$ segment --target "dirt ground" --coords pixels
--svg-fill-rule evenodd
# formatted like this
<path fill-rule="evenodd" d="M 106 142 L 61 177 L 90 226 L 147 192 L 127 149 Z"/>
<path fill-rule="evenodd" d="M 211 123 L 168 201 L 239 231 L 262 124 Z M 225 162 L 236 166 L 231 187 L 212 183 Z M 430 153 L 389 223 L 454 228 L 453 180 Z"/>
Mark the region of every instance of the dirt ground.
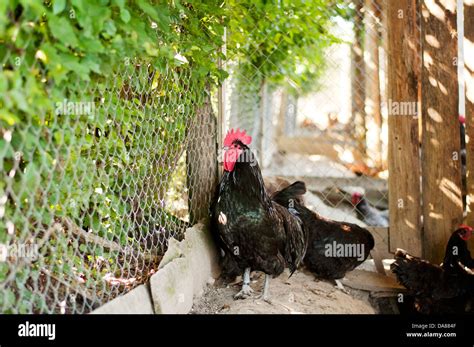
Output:
<path fill-rule="evenodd" d="M 271 304 L 260 299 L 250 298 L 243 300 L 234 300 L 233 296 L 240 290 L 241 281 L 227 285 L 220 283 L 209 285 L 201 298 L 195 300 L 191 314 L 198 314 L 328 314 L 375 314 L 376 312 L 369 302 L 367 293 L 346 288 L 347 294 L 337 288 L 330 282 L 316 280 L 313 275 L 304 271 L 297 271 L 289 280 L 287 271 L 270 282 Z M 251 287 L 255 290 L 254 296 L 260 294 L 263 287 L 264 275 L 255 271 L 252 275 Z"/>

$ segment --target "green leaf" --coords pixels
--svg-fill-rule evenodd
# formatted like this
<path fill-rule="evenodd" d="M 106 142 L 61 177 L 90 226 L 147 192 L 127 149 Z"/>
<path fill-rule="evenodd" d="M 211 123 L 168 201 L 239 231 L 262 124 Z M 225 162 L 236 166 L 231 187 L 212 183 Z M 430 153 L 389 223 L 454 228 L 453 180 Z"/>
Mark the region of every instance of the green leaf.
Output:
<path fill-rule="evenodd" d="M 120 12 L 120 16 L 121 20 L 125 23 L 127 23 L 129 22 L 131 17 L 130 12 L 126 9 L 121 9 Z"/>
<path fill-rule="evenodd" d="M 45 12 L 45 8 L 42 1 L 32 0 L 20 0 L 20 3 L 22 3 L 23 7 L 28 9 L 29 10 L 40 16 Z M 12 1 L 7 1 L 7 3 L 12 3 Z"/>
<path fill-rule="evenodd" d="M 114 0 L 113 2 L 122 10 L 124 8 L 125 4 L 125 0 Z"/>
<path fill-rule="evenodd" d="M 111 37 L 116 34 L 116 28 L 113 21 L 111 20 L 106 20 L 104 24 L 104 29 L 107 34 Z"/>
<path fill-rule="evenodd" d="M 73 47 L 74 48 L 78 46 L 78 40 L 70 21 L 63 17 L 59 17 L 49 16 L 49 25 L 52 35 L 62 43 L 67 46 Z"/>
<path fill-rule="evenodd" d="M 9 126 L 13 125 L 19 121 L 19 118 L 15 115 L 14 114 L 3 109 L 1 110 L 0 111 L 0 120 L 6 122 Z"/>
<path fill-rule="evenodd" d="M 81 40 L 79 45 L 82 50 L 89 53 L 100 53 L 104 51 L 104 49 L 105 49 L 100 40 L 94 37 L 91 38 L 87 37 L 83 37 Z"/>
<path fill-rule="evenodd" d="M 66 0 L 54 0 L 53 7 L 53 13 L 56 15 L 62 12 L 65 8 L 66 4 Z"/>
<path fill-rule="evenodd" d="M 13 291 L 9 288 L 5 288 L 3 292 L 4 297 L 5 299 L 3 304 L 5 305 L 3 306 L 9 307 L 13 306 L 13 305 L 16 301 L 16 297 Z"/>
<path fill-rule="evenodd" d="M 100 74 L 101 72 L 100 65 L 96 62 L 100 60 L 94 55 L 91 55 L 82 60 L 82 64 L 89 70 L 93 71 L 96 73 Z"/>
<path fill-rule="evenodd" d="M 56 48 L 49 43 L 47 42 L 41 46 L 41 51 L 44 52 L 44 53 L 46 57 L 46 61 L 48 64 L 53 62 L 57 62 L 58 61 L 58 57 Z"/>
<path fill-rule="evenodd" d="M 9 21 L 7 15 L 7 10 L 8 2 L 6 1 L 1 1 L 0 4 L 0 36 L 3 36 L 5 29 L 5 27 Z"/>
<path fill-rule="evenodd" d="M 169 26 L 170 20 L 168 7 L 163 5 L 151 5 L 148 1 L 144 0 L 138 0 L 137 3 L 140 8 L 155 21 L 162 31 L 167 32 L 171 31 L 170 30 Z M 157 9 L 153 6 L 155 6 L 159 9 Z"/>
<path fill-rule="evenodd" d="M 82 12 L 85 12 L 85 8 L 83 0 L 71 0 L 72 5 L 77 9 Z"/>
<path fill-rule="evenodd" d="M 146 0 L 137 0 L 137 3 L 139 7 L 143 12 L 151 17 L 151 18 L 156 20 L 158 17 L 158 15 L 154 7 Z"/>
<path fill-rule="evenodd" d="M 14 90 L 10 92 L 10 96 L 15 102 L 18 108 L 23 111 L 26 112 L 30 111 L 29 103 L 27 102 L 26 97 L 21 91 L 17 90 Z"/>
<path fill-rule="evenodd" d="M 70 54 L 62 53 L 60 55 L 63 65 L 67 70 L 72 71 L 79 76 L 84 80 L 90 80 L 89 75 L 90 69 L 88 65 L 84 65 L 80 63 L 78 58 L 75 56 Z"/>

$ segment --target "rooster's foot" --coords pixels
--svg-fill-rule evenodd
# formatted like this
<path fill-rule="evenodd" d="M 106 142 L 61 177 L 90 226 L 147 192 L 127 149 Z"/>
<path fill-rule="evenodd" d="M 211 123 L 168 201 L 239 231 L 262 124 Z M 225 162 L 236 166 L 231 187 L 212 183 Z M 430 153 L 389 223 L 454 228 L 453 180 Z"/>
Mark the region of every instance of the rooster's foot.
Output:
<path fill-rule="evenodd" d="M 264 293 L 261 294 L 256 297 L 256 299 L 261 300 L 262 300 L 267 303 L 271 305 L 273 304 L 273 303 L 269 295 L 267 295 Z"/>
<path fill-rule="evenodd" d="M 250 286 L 251 285 L 244 284 L 242 287 L 242 288 L 238 293 L 234 295 L 234 299 L 246 299 L 252 296 L 253 292 L 254 292 Z"/>

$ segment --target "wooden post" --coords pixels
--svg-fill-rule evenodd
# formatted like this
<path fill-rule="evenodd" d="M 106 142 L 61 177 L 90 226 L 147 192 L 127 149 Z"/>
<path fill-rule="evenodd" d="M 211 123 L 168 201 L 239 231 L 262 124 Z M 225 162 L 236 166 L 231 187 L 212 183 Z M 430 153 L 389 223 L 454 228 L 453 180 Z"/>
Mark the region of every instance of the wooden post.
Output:
<path fill-rule="evenodd" d="M 363 9 L 364 7 L 363 0 L 355 0 L 354 35 L 354 41 L 351 48 L 351 79 L 352 101 L 352 121 L 348 123 L 348 131 L 353 134 L 359 154 L 361 154 L 362 158 L 356 158 L 362 161 L 365 160 L 367 147 L 366 142 L 366 135 L 365 92 L 365 81 L 366 77 L 365 73 L 364 50 L 364 45 L 363 41 L 364 33 Z M 349 128 L 349 127 L 353 127 L 355 131 L 353 132 Z"/>
<path fill-rule="evenodd" d="M 262 116 L 262 133 L 261 154 L 262 160 L 260 164 L 261 169 L 267 168 L 271 164 L 273 155 L 275 152 L 275 142 L 273 142 L 274 134 L 276 129 L 273 123 L 273 119 L 274 107 L 273 103 L 274 101 L 274 91 L 272 91 L 267 81 L 264 86 L 265 90 L 263 94 L 264 96 L 262 103 L 261 118 Z"/>
<path fill-rule="evenodd" d="M 465 112 L 466 122 L 466 133 L 469 140 L 466 147 L 467 155 L 467 218 L 466 222 L 470 225 L 474 225 L 474 59 L 474 0 L 464 0 L 464 49 L 465 65 L 464 72 L 466 100 Z"/>
<path fill-rule="evenodd" d="M 281 93 L 281 97 L 277 121 L 275 132 L 275 138 L 276 142 L 284 136 L 286 135 L 285 129 L 285 125 L 288 106 L 288 94 L 287 92 L 284 88 Z"/>
<path fill-rule="evenodd" d="M 218 178 L 218 162 L 216 146 L 217 123 L 216 118 L 212 110 L 211 102 L 209 93 L 206 93 L 205 99 L 203 105 L 197 107 L 195 118 L 191 120 L 187 130 L 186 166 L 188 195 L 188 202 L 190 219 L 190 223 L 194 224 L 208 217 L 210 203 L 214 193 Z"/>
<path fill-rule="evenodd" d="M 381 60 L 379 64 L 380 73 L 384 72 L 385 77 L 388 73 L 388 39 L 387 10 L 388 2 L 384 0 L 376 0 L 378 8 L 377 15 L 380 24 L 379 43 L 379 51 Z M 381 79 L 380 87 L 381 91 L 381 105 L 387 105 L 388 95 L 388 78 L 386 77 Z M 382 170 L 388 170 L 388 155 L 382 151 Z M 384 137 L 382 133 L 381 134 L 382 150 L 388 150 L 388 137 Z M 384 122 L 388 126 L 388 116 L 386 113 L 381 115 L 382 125 Z"/>
<path fill-rule="evenodd" d="M 458 119 L 458 86 L 457 63 L 457 0 L 445 0 L 441 2 L 434 0 L 424 0 L 422 4 L 422 32 L 423 54 L 422 89 L 422 124 L 423 128 L 422 145 L 422 175 L 424 238 L 424 257 L 430 261 L 438 263 L 442 261 L 449 236 L 462 221 L 463 214 L 461 184 L 460 134 Z"/>
<path fill-rule="evenodd" d="M 421 66 L 420 33 L 416 20 L 418 11 L 417 0 L 399 0 L 397 1 L 388 1 L 388 7 L 386 11 L 388 32 L 388 136 L 389 192 L 390 230 L 390 242 L 392 249 L 402 248 L 417 256 L 421 256 L 422 252 L 421 224 L 420 167 L 418 128 L 419 105 L 418 100 L 418 90 Z"/>
<path fill-rule="evenodd" d="M 368 157 L 371 158 L 377 168 L 382 168 L 382 149 L 381 130 L 382 126 L 381 103 L 380 76 L 379 75 L 380 71 L 379 52 L 379 23 L 377 13 L 379 9 L 375 0 L 365 0 L 365 49 L 366 91 L 365 108 L 367 117 L 373 122 L 374 126 L 372 127 L 374 144 L 368 148 Z"/>
<path fill-rule="evenodd" d="M 277 151 L 282 149 L 281 143 L 282 139 L 286 136 L 285 126 L 288 107 L 288 94 L 286 90 L 282 88 L 280 102 L 277 119 L 277 122 L 275 126 L 274 137 L 273 143 L 277 145 Z"/>

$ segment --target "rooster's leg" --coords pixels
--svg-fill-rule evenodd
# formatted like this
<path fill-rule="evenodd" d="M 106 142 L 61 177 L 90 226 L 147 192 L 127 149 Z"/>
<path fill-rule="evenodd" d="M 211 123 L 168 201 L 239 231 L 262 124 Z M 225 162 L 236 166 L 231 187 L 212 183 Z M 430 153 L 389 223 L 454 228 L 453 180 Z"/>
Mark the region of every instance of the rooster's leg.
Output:
<path fill-rule="evenodd" d="M 347 294 L 348 294 L 348 292 L 345 288 L 340 280 L 336 279 L 335 281 L 336 285 L 337 288 L 343 292 Z"/>
<path fill-rule="evenodd" d="M 234 299 L 245 299 L 251 296 L 253 292 L 252 288 L 250 286 L 250 271 L 251 271 L 250 267 L 249 267 L 245 269 L 243 277 L 243 283 L 241 291 L 238 292 L 234 297 Z"/>
<path fill-rule="evenodd" d="M 272 303 L 270 299 L 269 290 L 269 285 L 271 277 L 270 275 L 266 274 L 265 275 L 265 280 L 264 282 L 263 293 L 257 298 L 262 299 L 266 302 L 271 304 Z"/>

